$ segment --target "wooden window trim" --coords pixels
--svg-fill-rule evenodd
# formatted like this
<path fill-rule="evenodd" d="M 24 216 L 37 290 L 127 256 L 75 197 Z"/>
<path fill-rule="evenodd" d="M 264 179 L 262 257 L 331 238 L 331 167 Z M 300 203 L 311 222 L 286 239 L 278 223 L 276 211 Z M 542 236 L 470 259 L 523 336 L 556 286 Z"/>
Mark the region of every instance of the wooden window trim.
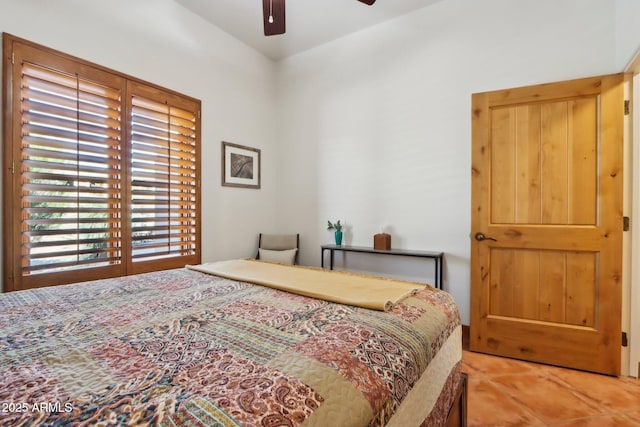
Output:
<path fill-rule="evenodd" d="M 3 33 L 3 233 L 3 282 L 5 291 L 9 291 L 127 275 L 201 263 L 201 223 L 200 164 L 201 126 L 200 115 L 201 101 L 168 89 L 8 34 Z M 24 216 L 22 208 L 24 187 L 17 181 L 22 179 L 22 156 L 25 151 L 36 156 L 38 149 L 22 148 L 22 125 L 18 122 L 22 113 L 20 95 L 16 94 L 23 78 L 19 71 L 23 52 L 27 52 L 31 62 L 69 73 L 89 76 L 92 82 L 97 74 L 107 86 L 118 88 L 120 95 L 119 110 L 120 127 L 117 137 L 120 142 L 119 181 L 119 209 L 117 213 L 120 229 L 111 232 L 114 237 L 117 233 L 121 261 L 100 267 L 76 269 L 22 276 L 23 233 L 20 225 Z M 170 113 L 166 141 L 168 153 L 180 153 L 167 157 L 169 178 L 174 194 L 182 189 L 191 196 L 169 196 L 170 201 L 163 206 L 174 216 L 181 216 L 180 210 L 188 210 L 188 220 L 181 218 L 168 224 L 147 222 L 139 229 L 173 243 L 183 255 L 137 261 L 131 258 L 133 242 L 131 222 L 132 214 L 132 170 L 131 166 L 132 134 L 132 100 L 134 96 L 147 98 L 159 104 L 165 103 Z M 147 162 L 154 156 L 155 147 L 147 153 L 138 154 Z M 108 113 L 96 112 L 105 116 L 104 123 L 119 119 Z M 95 193 L 103 198 L 113 190 L 97 189 Z M 83 197 L 99 202 L 87 191 L 82 190 Z M 30 200 L 40 200 L 38 193 L 30 193 Z M 95 160 L 92 152 L 83 158 Z M 144 197 L 151 197 L 147 191 L 142 191 Z M 52 126 L 56 127 L 56 119 L 52 119 Z M 78 162 L 76 168 L 86 168 Z M 60 149 L 64 149 L 63 142 L 58 144 Z M 29 188 L 42 186 L 36 183 Z"/>

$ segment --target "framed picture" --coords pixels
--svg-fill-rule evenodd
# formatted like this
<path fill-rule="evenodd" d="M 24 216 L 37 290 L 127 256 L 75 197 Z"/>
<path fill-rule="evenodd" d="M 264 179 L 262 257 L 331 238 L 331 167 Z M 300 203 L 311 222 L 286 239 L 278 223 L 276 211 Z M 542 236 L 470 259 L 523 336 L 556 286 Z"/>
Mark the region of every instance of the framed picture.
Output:
<path fill-rule="evenodd" d="M 260 189 L 260 174 L 261 150 L 249 147 L 222 141 L 222 185 L 225 186 Z"/>

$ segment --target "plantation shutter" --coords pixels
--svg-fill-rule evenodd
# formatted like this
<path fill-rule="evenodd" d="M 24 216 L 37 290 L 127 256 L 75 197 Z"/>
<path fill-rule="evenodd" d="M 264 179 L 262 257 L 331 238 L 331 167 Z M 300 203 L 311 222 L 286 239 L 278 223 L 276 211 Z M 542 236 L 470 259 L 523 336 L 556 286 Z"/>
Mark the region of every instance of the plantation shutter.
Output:
<path fill-rule="evenodd" d="M 3 33 L 5 111 L 3 149 L 4 174 L 3 185 L 3 284 L 6 291 L 109 278 L 200 263 L 200 101 Z"/>
<path fill-rule="evenodd" d="M 24 61 L 21 65 L 21 95 L 20 114 L 22 118 L 21 160 L 22 210 L 21 274 L 25 276 L 83 268 L 108 266 L 121 263 L 120 237 L 121 215 L 120 181 L 121 145 L 120 131 L 122 126 L 120 90 L 83 78 L 78 75 L 50 69 Z"/>
<path fill-rule="evenodd" d="M 183 266 L 199 254 L 198 233 L 198 141 L 197 134 L 199 105 L 143 85 L 133 83 L 129 85 L 130 97 L 130 123 L 131 145 L 130 155 L 131 207 L 131 256 L 135 271 L 147 271 L 144 267 L 137 268 L 136 264 L 146 262 L 151 265 L 160 260 Z"/>

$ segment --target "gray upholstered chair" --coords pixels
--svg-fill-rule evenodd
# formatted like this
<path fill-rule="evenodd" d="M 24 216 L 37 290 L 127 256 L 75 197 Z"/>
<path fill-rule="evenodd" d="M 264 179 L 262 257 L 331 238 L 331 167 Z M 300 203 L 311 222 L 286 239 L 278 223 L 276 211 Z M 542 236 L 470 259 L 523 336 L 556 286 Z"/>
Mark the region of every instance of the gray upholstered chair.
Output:
<path fill-rule="evenodd" d="M 259 235 L 257 259 L 261 259 L 267 261 L 278 262 L 286 264 L 297 264 L 299 244 L 299 234 L 264 234 L 260 233 Z"/>

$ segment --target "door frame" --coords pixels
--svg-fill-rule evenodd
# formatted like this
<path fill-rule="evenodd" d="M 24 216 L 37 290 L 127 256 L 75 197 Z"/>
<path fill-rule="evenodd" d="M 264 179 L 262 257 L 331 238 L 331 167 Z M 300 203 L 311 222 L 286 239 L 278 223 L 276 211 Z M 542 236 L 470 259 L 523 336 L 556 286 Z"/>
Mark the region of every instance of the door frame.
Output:
<path fill-rule="evenodd" d="M 630 191 L 626 193 L 631 195 L 631 241 L 630 256 L 624 258 L 630 261 L 630 280 L 625 281 L 629 284 L 629 304 L 624 304 L 629 310 L 628 323 L 623 322 L 623 328 L 628 325 L 629 333 L 629 354 L 628 375 L 635 377 L 640 377 L 640 235 L 638 231 L 640 227 L 640 50 L 625 71 L 629 76 L 630 112 L 626 131 L 629 135 L 632 169 L 631 182 L 629 186 Z"/>

